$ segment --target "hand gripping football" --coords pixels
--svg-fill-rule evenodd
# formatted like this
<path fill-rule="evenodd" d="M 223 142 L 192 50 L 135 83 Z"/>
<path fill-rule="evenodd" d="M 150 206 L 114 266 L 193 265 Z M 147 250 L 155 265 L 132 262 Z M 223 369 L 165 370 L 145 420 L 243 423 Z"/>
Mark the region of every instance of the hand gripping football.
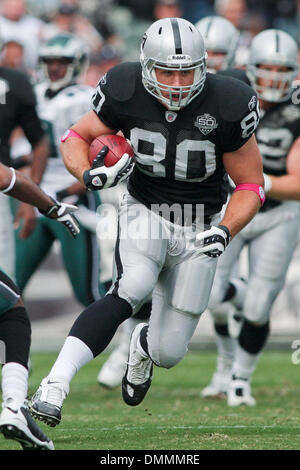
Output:
<path fill-rule="evenodd" d="M 90 146 L 89 153 L 89 163 L 92 165 L 95 158 L 96 158 L 103 146 L 108 146 L 109 150 L 105 157 L 104 162 L 106 167 L 109 167 L 115 165 L 123 155 L 125 153 L 132 157 L 134 156 L 134 150 L 125 138 L 119 135 L 102 135 L 97 137 L 96 137 Z"/>

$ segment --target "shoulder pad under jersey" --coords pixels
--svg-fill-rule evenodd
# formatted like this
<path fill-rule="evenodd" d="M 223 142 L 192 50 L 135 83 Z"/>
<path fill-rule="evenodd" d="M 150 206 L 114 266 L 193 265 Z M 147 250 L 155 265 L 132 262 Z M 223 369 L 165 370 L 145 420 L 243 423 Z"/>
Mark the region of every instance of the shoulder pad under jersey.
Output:
<path fill-rule="evenodd" d="M 135 91 L 137 79 L 141 78 L 141 65 L 137 62 L 125 62 L 118 65 L 109 70 L 106 77 L 107 89 L 108 92 L 113 99 L 117 101 L 126 101 L 130 99 L 133 95 Z"/>
<path fill-rule="evenodd" d="M 238 79 L 226 76 L 214 74 L 213 93 L 218 102 L 220 117 L 226 121 L 233 122 L 240 120 L 246 113 L 251 111 L 256 107 L 257 99 L 255 91 L 250 86 Z"/>
<path fill-rule="evenodd" d="M 229 68 L 231 69 L 221 70 L 216 73 L 223 76 L 225 76 L 235 78 L 242 81 L 243 82 L 250 86 L 251 86 L 251 84 L 249 78 L 248 78 L 246 70 L 234 68 Z"/>

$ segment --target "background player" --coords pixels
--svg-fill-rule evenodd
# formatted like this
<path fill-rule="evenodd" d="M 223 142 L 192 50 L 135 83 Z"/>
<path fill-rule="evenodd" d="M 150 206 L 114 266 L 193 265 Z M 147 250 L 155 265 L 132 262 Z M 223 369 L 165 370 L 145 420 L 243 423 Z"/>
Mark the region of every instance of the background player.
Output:
<path fill-rule="evenodd" d="M 84 71 L 88 61 L 88 51 L 82 41 L 70 33 L 63 33 L 55 36 L 42 46 L 39 57 L 40 65 L 46 80 L 36 86 L 36 91 L 38 106 L 38 113 L 46 128 L 50 143 L 50 154 L 47 167 L 43 177 L 41 185 L 42 189 L 56 199 L 75 203 L 83 209 L 78 211 L 78 217 L 82 223 L 80 233 L 76 240 L 71 245 L 64 230 L 50 219 L 40 215 L 37 220 L 34 230 L 27 239 L 21 239 L 16 233 L 16 282 L 22 293 L 32 275 L 49 252 L 55 240 L 59 240 L 64 264 L 77 299 L 84 305 L 88 305 L 107 291 L 99 282 L 100 264 L 100 258 L 98 245 L 95 232 L 83 226 L 85 218 L 83 214 L 88 209 L 94 213 L 101 202 L 97 192 L 87 192 L 85 187 L 80 183 L 66 170 L 59 150 L 60 140 L 65 130 L 69 127 L 88 111 L 93 89 L 85 85 L 76 83 Z"/>
<path fill-rule="evenodd" d="M 36 100 L 32 86 L 26 75 L 22 72 L 4 67 L 0 66 L 1 103 L 0 106 L 0 161 L 6 165 L 12 165 L 10 154 L 10 138 L 14 129 L 19 126 L 22 128 L 33 149 L 33 158 L 30 169 L 30 176 L 35 183 L 39 184 L 47 163 L 48 153 L 48 141 L 36 110 Z M 15 278 L 15 255 L 13 229 L 13 219 L 10 206 L 9 199 L 0 194 L 0 208 L 1 220 L 5 220 L 5 224 L 2 224 L 0 228 L 0 257 L 2 267 L 10 277 Z M 18 220 L 23 219 L 24 223 L 21 229 L 21 236 L 25 235 L 30 229 L 30 224 L 32 209 L 27 205 L 22 205 L 18 214 Z M 2 50 L 2 41 L 0 37 L 0 47 Z"/>
<path fill-rule="evenodd" d="M 31 335 L 30 322 L 18 289 L 12 280 L 0 268 L 0 323 L 1 363 L 3 363 L 1 384 L 2 392 L 2 412 L 0 416 L 0 430 L 6 438 L 14 439 L 20 443 L 24 449 L 31 449 L 54 450 L 53 442 L 41 431 L 29 414 L 26 402 L 28 382 L 28 363 Z M 74 238 L 79 232 L 79 227 L 76 220 L 72 214 L 77 207 L 57 202 L 44 193 L 29 179 L 12 169 L 0 164 L 0 188 L 1 192 L 30 204 L 34 204 L 43 213 L 48 217 L 62 223 Z"/>
<path fill-rule="evenodd" d="M 213 73 L 217 72 L 219 70 L 223 70 L 233 66 L 235 61 L 235 56 L 239 40 L 239 32 L 232 23 L 223 17 L 215 16 L 210 16 L 202 19 L 195 24 L 195 25 L 199 30 L 203 37 L 207 53 L 207 58 L 206 62 L 207 66 L 207 71 Z"/>
<path fill-rule="evenodd" d="M 287 33 L 277 30 L 265 30 L 254 38 L 250 50 L 250 59 L 247 71 L 229 70 L 221 73 L 232 75 L 251 85 L 256 91 L 259 98 L 261 110 L 261 120 L 256 132 L 256 137 L 263 159 L 265 186 L 267 196 L 266 203 L 250 224 L 238 234 L 227 253 L 220 259 L 211 296 L 210 305 L 215 321 L 218 351 L 218 365 L 212 381 L 202 392 L 202 396 L 212 396 L 228 392 L 228 402 L 229 406 L 248 405 L 255 405 L 255 400 L 251 394 L 250 380 L 269 333 L 269 319 L 272 306 L 284 283 L 288 267 L 298 240 L 300 200 L 299 182 L 300 178 L 299 154 L 300 148 L 300 109 L 293 101 L 293 82 L 297 75 L 297 44 Z M 242 306 L 244 321 L 236 343 L 228 334 L 227 316 L 224 312 L 224 304 L 218 304 L 223 299 Z M 249 277 L 247 286 L 238 279 L 234 278 L 228 283 L 233 267 L 244 245 L 248 245 Z"/>

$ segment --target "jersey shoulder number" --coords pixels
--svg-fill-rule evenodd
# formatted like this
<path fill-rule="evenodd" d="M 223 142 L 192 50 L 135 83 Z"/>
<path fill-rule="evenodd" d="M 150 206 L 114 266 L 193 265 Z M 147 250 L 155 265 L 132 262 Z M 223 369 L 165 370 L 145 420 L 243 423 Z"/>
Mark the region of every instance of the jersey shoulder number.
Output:
<path fill-rule="evenodd" d="M 224 76 L 215 74 L 212 82 L 213 86 L 211 90 L 218 107 L 218 113 L 222 122 L 222 129 L 221 138 L 223 151 L 230 152 L 237 150 L 249 139 L 256 130 L 259 123 L 260 113 L 258 100 L 256 94 L 251 87 L 239 80 L 228 76 Z"/>
<path fill-rule="evenodd" d="M 101 109 L 101 107 L 105 100 L 119 102 L 125 102 L 131 99 L 134 94 L 136 85 L 136 81 L 138 73 L 141 73 L 139 63 L 121 63 L 109 70 L 100 80 L 93 96 L 92 103 L 93 101 L 93 109 L 98 113 Z"/>

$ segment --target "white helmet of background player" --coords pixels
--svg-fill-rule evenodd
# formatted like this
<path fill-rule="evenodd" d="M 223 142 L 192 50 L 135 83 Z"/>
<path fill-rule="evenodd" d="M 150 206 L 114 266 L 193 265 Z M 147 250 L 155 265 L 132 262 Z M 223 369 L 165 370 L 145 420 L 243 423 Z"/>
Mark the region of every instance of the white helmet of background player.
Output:
<path fill-rule="evenodd" d="M 144 86 L 149 93 L 160 101 L 164 103 L 169 110 L 176 111 L 187 105 L 202 91 L 206 77 L 206 53 L 203 39 L 200 33 L 195 26 L 186 20 L 179 18 L 166 18 L 157 21 L 150 26 L 143 36 L 140 59 L 142 67 L 142 78 Z M 194 80 L 192 86 L 176 87 L 178 90 L 179 97 L 176 101 L 172 99 L 172 87 L 164 85 L 157 81 L 155 68 L 163 69 L 180 70 L 194 70 Z M 169 97 L 163 97 L 162 92 L 168 92 Z"/>
<path fill-rule="evenodd" d="M 208 57 L 206 62 L 208 71 L 213 72 L 233 66 L 236 52 L 239 40 L 240 33 L 231 22 L 224 18 L 219 16 L 209 16 L 202 19 L 195 24 L 196 27 L 200 32 L 204 40 L 206 50 L 208 54 Z"/>
<path fill-rule="evenodd" d="M 74 35 L 69 33 L 61 33 L 54 36 L 41 46 L 39 57 L 39 61 L 44 74 L 49 81 L 51 90 L 56 91 L 70 84 L 75 82 L 77 78 L 81 75 L 87 66 L 89 53 L 87 46 L 83 41 Z M 47 62 L 52 59 L 65 59 L 69 61 L 69 65 L 63 78 L 55 81 L 51 81 L 48 72 Z"/>
<path fill-rule="evenodd" d="M 292 85 L 298 74 L 298 48 L 296 43 L 290 35 L 280 30 L 274 29 L 269 29 L 258 34 L 253 40 L 250 47 L 250 53 L 249 62 L 247 68 L 247 74 L 252 85 L 256 91 L 259 98 L 271 102 L 279 102 L 284 101 L 289 98 L 293 90 Z M 279 72 L 279 71 L 266 70 L 266 66 L 277 66 L 286 67 L 286 71 Z"/>

